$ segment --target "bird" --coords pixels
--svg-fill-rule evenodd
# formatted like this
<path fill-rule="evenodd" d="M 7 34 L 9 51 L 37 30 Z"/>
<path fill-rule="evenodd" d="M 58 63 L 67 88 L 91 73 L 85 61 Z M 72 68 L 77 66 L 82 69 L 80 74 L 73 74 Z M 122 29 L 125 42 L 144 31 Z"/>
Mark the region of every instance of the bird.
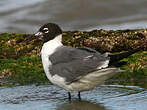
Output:
<path fill-rule="evenodd" d="M 47 23 L 40 27 L 40 28 L 36 33 L 29 37 L 28 37 L 26 41 L 29 41 L 35 38 L 43 41 L 43 45 L 41 51 L 41 57 L 44 70 L 45 74 L 52 84 L 57 86 L 66 90 L 68 94 L 68 99 L 71 100 L 71 93 L 75 91 L 78 92 L 78 98 L 81 99 L 81 97 L 80 93 L 83 91 L 87 91 L 93 89 L 104 82 L 106 80 L 111 77 L 115 74 L 123 71 L 119 68 L 112 65 L 112 64 L 118 60 L 119 60 L 132 54 L 136 52 L 135 51 L 128 53 L 125 55 L 122 54 L 121 57 L 117 57 L 113 55 L 109 55 L 106 53 L 101 53 L 91 48 L 87 47 L 75 47 L 77 48 L 69 47 L 63 45 L 62 40 L 62 29 L 57 24 L 53 23 Z"/>

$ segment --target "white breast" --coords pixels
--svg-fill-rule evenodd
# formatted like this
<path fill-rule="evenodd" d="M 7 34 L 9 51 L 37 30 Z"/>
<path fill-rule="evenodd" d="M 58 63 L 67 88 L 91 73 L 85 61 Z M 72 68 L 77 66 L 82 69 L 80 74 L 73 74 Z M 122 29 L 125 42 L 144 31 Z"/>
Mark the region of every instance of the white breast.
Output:
<path fill-rule="evenodd" d="M 62 43 L 59 41 L 58 41 L 57 37 L 56 39 L 54 39 L 43 44 L 42 48 L 41 53 L 42 62 L 45 73 L 48 79 L 54 84 L 56 83 L 56 80 L 57 82 L 59 78 L 57 79 L 56 76 L 51 76 L 50 72 L 49 71 L 49 67 L 52 66 L 52 63 L 49 59 L 50 55 L 51 55 L 55 52 L 57 47 L 62 46 Z M 60 79 L 61 81 L 61 78 Z"/>

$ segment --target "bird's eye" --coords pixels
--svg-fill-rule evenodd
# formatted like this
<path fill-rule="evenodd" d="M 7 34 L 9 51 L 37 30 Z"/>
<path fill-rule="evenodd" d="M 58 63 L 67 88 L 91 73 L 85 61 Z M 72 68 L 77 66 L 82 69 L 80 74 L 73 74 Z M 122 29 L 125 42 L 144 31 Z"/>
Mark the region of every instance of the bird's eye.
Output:
<path fill-rule="evenodd" d="M 45 28 L 43 29 L 44 33 L 48 33 L 49 32 L 48 28 Z"/>

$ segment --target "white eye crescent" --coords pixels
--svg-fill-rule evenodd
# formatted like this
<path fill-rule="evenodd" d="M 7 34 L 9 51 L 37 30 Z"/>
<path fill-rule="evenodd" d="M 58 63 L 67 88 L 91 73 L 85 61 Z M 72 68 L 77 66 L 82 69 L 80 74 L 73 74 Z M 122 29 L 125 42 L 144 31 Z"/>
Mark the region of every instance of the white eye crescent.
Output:
<path fill-rule="evenodd" d="M 48 33 L 49 32 L 48 28 L 46 28 L 42 29 L 46 32 L 43 33 Z"/>

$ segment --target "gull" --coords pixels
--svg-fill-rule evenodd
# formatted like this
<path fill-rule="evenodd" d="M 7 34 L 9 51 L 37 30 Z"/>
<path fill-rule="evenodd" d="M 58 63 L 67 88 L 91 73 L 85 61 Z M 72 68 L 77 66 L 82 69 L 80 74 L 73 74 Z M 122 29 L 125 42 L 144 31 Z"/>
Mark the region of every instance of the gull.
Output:
<path fill-rule="evenodd" d="M 74 48 L 68 47 L 63 45 L 62 40 L 62 31 L 60 27 L 57 24 L 53 23 L 47 23 L 40 27 L 40 29 L 32 36 L 28 37 L 26 41 L 29 41 L 35 38 L 43 41 L 43 45 L 41 50 L 41 54 L 42 62 L 45 73 L 47 77 L 53 85 L 55 85 L 68 91 L 68 99 L 71 100 L 71 93 L 74 91 L 78 92 L 78 98 L 81 99 L 80 91 L 81 92 L 90 90 L 96 87 L 101 84 L 106 80 L 111 77 L 116 73 L 121 71 L 119 68 L 112 65 L 113 63 L 111 62 L 115 62 L 136 52 L 132 52 L 128 53 L 125 55 L 121 54 L 120 57 L 112 55 L 109 55 L 106 53 L 103 54 L 93 49 L 86 47 L 78 47 Z"/>

